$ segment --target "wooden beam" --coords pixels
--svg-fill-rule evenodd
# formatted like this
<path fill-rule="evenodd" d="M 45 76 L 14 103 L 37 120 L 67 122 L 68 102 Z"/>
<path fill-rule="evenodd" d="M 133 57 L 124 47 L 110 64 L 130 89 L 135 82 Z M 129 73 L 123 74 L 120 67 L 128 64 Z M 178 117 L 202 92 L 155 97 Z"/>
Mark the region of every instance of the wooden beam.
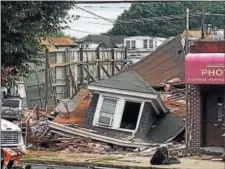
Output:
<path fill-rule="evenodd" d="M 92 77 L 92 75 L 89 71 L 84 65 L 83 67 L 84 71 L 85 71 L 92 80 L 92 81 L 96 81 L 96 79 L 95 79 L 93 75 Z"/>
<path fill-rule="evenodd" d="M 118 72 L 122 71 L 121 70 L 118 66 L 119 65 L 115 64 L 115 67 Z"/>
<path fill-rule="evenodd" d="M 103 65 L 100 65 L 102 69 L 109 79 L 110 75 L 106 69 L 105 69 Z"/>
<path fill-rule="evenodd" d="M 100 63 L 97 63 L 97 76 L 98 80 L 101 80 L 101 72 Z M 99 46 L 96 51 L 96 54 L 97 60 L 100 60 L 100 55 Z"/>
<path fill-rule="evenodd" d="M 124 70 L 129 67 L 131 66 L 130 62 L 127 62 L 122 69 L 123 70 Z"/>
<path fill-rule="evenodd" d="M 115 61 L 112 61 L 112 75 L 116 74 L 115 73 Z M 112 60 L 115 60 L 115 54 L 114 56 L 115 52 L 114 49 L 111 50 Z"/>

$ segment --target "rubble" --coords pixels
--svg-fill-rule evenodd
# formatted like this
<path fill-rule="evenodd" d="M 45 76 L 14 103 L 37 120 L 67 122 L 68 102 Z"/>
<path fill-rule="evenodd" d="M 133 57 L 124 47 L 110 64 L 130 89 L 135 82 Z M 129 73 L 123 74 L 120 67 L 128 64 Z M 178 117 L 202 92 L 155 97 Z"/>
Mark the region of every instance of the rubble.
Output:
<path fill-rule="evenodd" d="M 160 95 L 162 99 L 165 104 L 170 110 L 172 113 L 180 117 L 184 117 L 185 118 L 187 116 L 186 111 L 186 88 L 180 89 L 173 87 L 169 86 L 165 86 L 165 91 Z"/>
<path fill-rule="evenodd" d="M 24 117 L 22 121 L 29 122 L 29 127 L 30 133 L 28 133 L 29 137 L 27 143 L 32 144 L 32 148 L 37 149 L 43 149 L 53 151 L 81 152 L 92 153 L 106 153 L 131 152 L 140 153 L 140 155 L 148 156 L 153 154 L 156 149 L 160 145 L 154 142 L 145 142 L 141 139 L 131 136 L 126 137 L 121 139 L 111 137 L 107 135 L 103 135 L 96 130 L 92 130 L 88 128 L 81 127 L 80 123 L 83 121 L 83 116 L 87 106 L 89 105 L 90 101 L 87 97 L 90 94 L 88 90 L 83 90 L 75 96 L 76 105 L 69 105 L 67 108 L 69 112 L 64 108 L 62 104 L 58 107 L 62 113 L 55 116 L 57 117 L 53 117 L 54 113 L 42 111 L 37 106 L 32 110 L 28 110 L 24 113 Z M 184 104 L 180 100 L 173 96 L 177 96 L 179 98 L 183 98 L 180 93 L 185 94 L 182 89 L 178 91 L 174 89 L 172 91 L 171 89 L 161 95 L 165 103 L 169 103 L 168 99 L 169 100 L 176 100 L 177 103 Z M 173 143 L 173 146 L 168 148 L 173 150 L 178 149 Z M 180 154 L 174 151 L 173 151 L 173 154 Z M 166 143 L 169 145 L 170 143 Z"/>

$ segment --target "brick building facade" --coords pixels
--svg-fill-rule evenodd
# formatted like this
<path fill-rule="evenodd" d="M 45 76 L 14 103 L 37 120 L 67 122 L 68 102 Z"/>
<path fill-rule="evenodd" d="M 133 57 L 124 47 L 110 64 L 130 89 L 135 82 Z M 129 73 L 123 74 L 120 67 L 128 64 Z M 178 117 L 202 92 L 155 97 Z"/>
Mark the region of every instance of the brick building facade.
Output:
<path fill-rule="evenodd" d="M 188 54 L 185 60 L 185 80 L 187 84 L 187 109 L 188 113 L 187 122 L 187 133 L 186 144 L 189 149 L 197 149 L 201 147 L 222 147 L 224 143 L 222 135 L 225 131 L 223 128 L 225 117 L 225 113 L 224 109 L 225 105 L 225 91 L 224 93 L 225 85 L 225 75 L 221 75 L 220 77 L 212 73 L 219 69 L 224 69 L 225 65 L 225 41 L 198 41 L 193 44 L 190 49 L 190 54 Z M 222 98 L 223 102 L 221 108 L 221 112 L 219 106 L 220 104 L 218 99 Z M 204 76 L 203 70 L 210 70 L 209 74 Z M 222 118 L 220 120 L 220 114 Z"/>

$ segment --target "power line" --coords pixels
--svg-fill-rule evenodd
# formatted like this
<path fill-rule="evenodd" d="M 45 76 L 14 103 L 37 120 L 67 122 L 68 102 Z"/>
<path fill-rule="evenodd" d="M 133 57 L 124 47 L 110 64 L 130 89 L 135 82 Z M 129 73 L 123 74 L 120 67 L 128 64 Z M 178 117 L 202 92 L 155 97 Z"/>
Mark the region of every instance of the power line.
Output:
<path fill-rule="evenodd" d="M 148 2 L 152 2 L 154 1 L 144 0 L 111 0 L 103 1 L 99 1 L 95 0 L 97 1 L 89 0 L 75 0 L 74 2 L 77 4 L 110 4 L 117 3 L 115 4 L 122 3 L 139 3 Z M 159 2 L 162 0 L 154 0 Z"/>
<path fill-rule="evenodd" d="M 85 21 L 81 21 L 77 20 L 80 22 L 93 24 L 102 25 L 112 26 L 114 24 L 108 24 L 97 22 L 93 22 Z"/>
<path fill-rule="evenodd" d="M 114 22 L 106 18 L 96 14 L 83 8 L 76 5 L 73 6 L 75 7 L 82 10 L 95 16 L 103 19 L 104 20 L 108 21 L 109 22 L 114 23 Z"/>
<path fill-rule="evenodd" d="M 72 31 L 85 33 L 92 34 L 99 34 L 97 33 L 86 31 L 75 29 L 70 28 L 67 30 L 72 30 Z"/>
<path fill-rule="evenodd" d="M 81 6 L 84 8 L 88 8 L 97 9 L 95 8 L 100 9 L 98 8 L 103 9 L 113 9 L 111 8 L 116 9 L 126 9 L 129 7 L 125 7 L 113 6 Z"/>

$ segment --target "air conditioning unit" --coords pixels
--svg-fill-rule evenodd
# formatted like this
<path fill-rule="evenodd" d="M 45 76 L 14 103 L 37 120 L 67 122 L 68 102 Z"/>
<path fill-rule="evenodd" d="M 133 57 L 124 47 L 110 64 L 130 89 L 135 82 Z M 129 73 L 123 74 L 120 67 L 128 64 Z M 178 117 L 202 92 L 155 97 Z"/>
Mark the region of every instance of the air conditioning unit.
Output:
<path fill-rule="evenodd" d="M 104 116 L 100 116 L 99 119 L 98 123 L 101 125 L 110 126 L 112 126 L 113 118 L 111 117 Z"/>

